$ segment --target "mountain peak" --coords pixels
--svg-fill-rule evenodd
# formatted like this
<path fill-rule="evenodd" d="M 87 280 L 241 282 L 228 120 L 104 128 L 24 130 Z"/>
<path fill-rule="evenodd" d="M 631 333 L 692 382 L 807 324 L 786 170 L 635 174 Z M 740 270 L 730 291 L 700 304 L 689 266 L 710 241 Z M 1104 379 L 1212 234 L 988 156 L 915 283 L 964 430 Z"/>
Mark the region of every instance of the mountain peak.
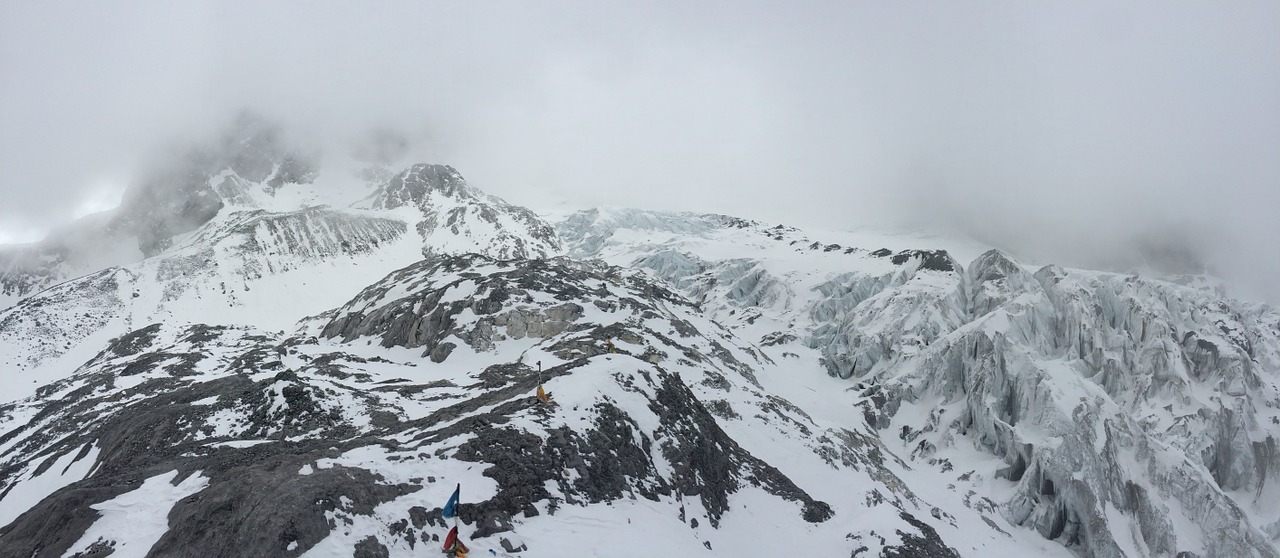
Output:
<path fill-rule="evenodd" d="M 476 551 L 550 555 L 562 548 L 566 526 L 584 553 L 733 556 L 792 553 L 798 535 L 809 553 L 824 556 L 988 556 L 992 547 L 1017 556 L 1275 556 L 1280 523 L 1266 496 L 1279 493 L 1280 313 L 1230 300 L 1202 284 L 1049 266 L 1036 270 L 1005 254 L 943 240 L 850 231 L 810 231 L 713 214 L 602 208 L 567 214 L 556 225 L 469 184 L 454 167 L 434 163 L 337 180 L 343 192 L 373 193 L 353 207 L 319 205 L 312 197 L 327 184 L 279 188 L 312 170 L 269 123 L 247 114 L 210 146 L 134 189 L 125 207 L 78 221 L 75 230 L 34 247 L 0 247 L 0 297 L 17 292 L 14 305 L 0 310 L 0 533 L 0 555 L 181 554 L 181 549 L 236 548 L 241 555 L 413 556 L 453 526 Z M 141 500 L 154 518 L 151 540 L 118 526 Z M 74 255 L 105 253 L 114 243 L 134 251 L 93 269 Z M 446 522 L 442 505 L 461 484 L 465 495 Z"/>
<path fill-rule="evenodd" d="M 153 256 L 167 248 L 173 236 L 191 231 L 209 221 L 228 205 L 259 207 L 264 199 L 286 184 L 307 184 L 315 179 L 319 167 L 313 159 L 287 143 L 280 125 L 246 111 L 221 134 L 220 139 L 195 147 L 176 161 L 161 166 L 126 191 L 113 228 L 136 237 L 142 254 Z"/>
<path fill-rule="evenodd" d="M 449 165 L 421 163 L 413 165 L 393 177 L 357 206 L 375 210 L 395 210 L 405 207 L 414 207 L 423 214 L 416 227 L 423 240 L 423 254 L 460 253 L 480 253 L 497 259 L 544 258 L 560 253 L 560 242 L 555 231 L 548 223 L 529 209 L 510 204 L 498 197 L 489 195 L 468 184 L 459 172 Z"/>
<path fill-rule="evenodd" d="M 431 192 L 438 192 L 448 197 L 456 197 L 477 198 L 481 193 L 468 185 L 460 173 L 450 165 L 420 163 L 416 164 L 394 176 L 390 181 L 371 196 L 368 205 L 371 209 L 394 209 L 407 205 L 418 206 L 427 201 Z"/>

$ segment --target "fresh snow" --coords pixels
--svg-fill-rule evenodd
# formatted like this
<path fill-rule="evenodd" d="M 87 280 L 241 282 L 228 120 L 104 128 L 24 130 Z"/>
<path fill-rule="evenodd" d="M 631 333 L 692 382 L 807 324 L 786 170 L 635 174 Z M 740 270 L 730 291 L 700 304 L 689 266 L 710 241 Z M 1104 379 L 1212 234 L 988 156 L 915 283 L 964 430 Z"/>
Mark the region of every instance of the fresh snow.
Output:
<path fill-rule="evenodd" d="M 0 526 L 7 525 L 23 513 L 57 490 L 86 477 L 95 463 L 100 450 L 95 446 L 82 456 L 79 452 L 69 452 L 56 458 L 51 465 L 42 472 L 28 477 L 12 485 L 13 489 L 4 495 L 3 504 L 0 508 Z"/>
<path fill-rule="evenodd" d="M 698 332 L 685 339 L 666 315 L 633 320 L 630 311 L 583 304 L 581 323 L 651 328 L 703 355 L 714 355 L 713 341 L 751 370 L 743 374 L 718 357 L 694 364 L 666 346 L 660 366 L 678 375 L 700 401 L 733 411 L 715 420 L 733 441 L 833 508 L 833 519 L 815 524 L 800 520 L 801 505 L 748 485 L 733 493 L 717 528 L 698 497 L 675 494 L 656 502 L 636 497 L 589 505 L 537 502 L 539 515 L 512 517 L 513 530 L 471 541 L 477 525 L 461 525 L 472 556 L 503 555 L 498 539 L 529 545 L 521 557 L 562 556 L 567 545 L 588 556 L 783 555 L 844 556 L 863 545 L 870 557 L 903 542 L 901 509 L 925 524 L 964 556 L 1074 556 L 1076 551 L 1040 535 L 1029 496 L 1029 480 L 1009 480 L 1016 448 L 1028 448 L 1033 465 L 1078 437 L 1095 457 L 1112 451 L 1114 465 L 1166 515 L 1178 549 L 1207 554 L 1217 541 L 1205 525 L 1205 509 L 1162 491 L 1151 475 L 1214 488 L 1213 497 L 1239 504 L 1250 526 L 1280 536 L 1280 513 L 1267 504 L 1280 495 L 1274 480 L 1259 490 L 1217 491 L 1207 464 L 1196 459 L 1221 443 L 1208 427 L 1223 408 L 1263 424 L 1241 435 L 1248 443 L 1271 444 L 1267 421 L 1280 421 L 1280 395 L 1274 375 L 1280 349 L 1240 332 L 1239 323 L 1267 323 L 1272 309 L 1222 304 L 1205 281 L 1172 282 L 1097 272 L 1015 266 L 1006 276 L 976 286 L 963 268 L 988 249 L 969 241 L 874 231 L 805 231 L 708 215 L 607 208 L 559 215 L 555 224 L 564 254 L 645 273 L 698 305 L 695 309 L 655 304 Z M 333 411 L 362 436 L 373 429 L 375 410 L 419 421 L 468 398 L 489 365 L 563 366 L 547 338 L 504 338 L 483 352 L 461 343 L 443 364 L 432 363 L 420 348 L 382 347 L 379 338 L 318 339 L 275 355 L 279 368 L 231 369 L 245 350 L 318 335 L 330 316 L 371 310 L 436 289 L 448 301 L 485 297 L 473 268 L 395 283 L 385 293 L 361 294 L 370 285 L 421 259 L 423 254 L 492 250 L 523 225 L 507 213 L 476 227 L 416 229 L 433 218 L 427 209 L 408 205 L 389 210 L 351 209 L 336 189 L 291 187 L 269 194 L 251 188 L 208 224 L 176 238 L 169 251 L 149 259 L 114 253 L 117 267 L 36 293 L 0 311 L 0 381 L 5 387 L 0 420 L 0 457 L 52 426 L 40 406 L 76 393 L 90 373 L 133 358 L 104 350 L 112 339 L 155 323 L 164 324 L 148 351 L 201 351 L 193 372 L 202 381 L 237 375 L 265 384 L 266 416 L 287 414 L 286 387 L 303 384 L 322 412 Z M 387 531 L 410 507 L 439 508 L 460 482 L 464 502 L 485 501 L 499 490 L 483 464 L 448 458 L 470 435 L 425 443 L 423 437 L 507 403 L 501 401 L 384 438 L 392 445 L 416 446 L 411 454 L 372 444 L 307 462 L 296 474 L 309 475 L 335 467 L 364 468 L 388 483 L 422 487 L 378 505 L 372 515 L 354 513 L 349 497 L 327 517 L 336 528 L 302 556 L 346 558 L 358 542 L 374 536 L 394 557 L 436 552 L 438 541 L 410 544 Z M 550 414 L 511 413 L 507 426 L 545 437 L 559 426 L 583 433 L 594 428 L 592 407 L 603 400 L 629 411 L 639 437 L 661 430 L 650 383 L 623 384 L 649 364 L 623 354 L 591 358 L 571 374 L 542 382 L 558 404 Z M 64 555 L 114 543 L 114 556 L 144 556 L 168 529 L 167 514 L 177 501 L 206 487 L 210 480 L 195 472 L 176 484 L 176 471 L 149 478 L 137 489 L 92 506 L 102 516 Z M 0 528 L 53 493 L 94 473 L 99 448 L 35 458 L 0 487 Z M 281 423 L 250 433 L 247 401 L 214 396 L 190 403 L 210 407 L 187 455 L 301 441 L 309 435 Z M 1198 342 L 1222 355 L 1251 342 L 1256 364 L 1217 385 L 1197 377 L 1196 363 L 1151 364 Z M 999 339 L 999 375 L 956 385 L 940 355 L 976 347 L 974 339 Z M 155 361 L 142 372 L 116 376 L 95 414 L 138 402 L 147 383 L 172 379 L 176 357 Z M 1095 507 L 1121 556 L 1153 554 L 1134 514 L 1104 500 Z M 1175 389 L 1163 394 L 1147 383 L 1119 390 L 1088 359 L 1109 360 L 1167 372 Z M 1077 310 L 1085 317 L 1067 333 L 1117 341 L 1083 357 L 1060 348 L 1045 314 Z M 464 200 L 433 193 L 429 205 L 437 218 L 453 212 L 473 221 L 486 197 Z M 194 349 L 177 333 L 193 322 L 230 326 L 214 345 Z M 856 458 L 881 455 L 883 468 L 841 462 L 833 439 L 865 441 Z M 994 415 L 1003 398 L 964 399 L 991 384 L 1017 396 L 1016 416 Z M 355 377 L 330 376 L 308 367 L 316 358 L 340 353 Z M 924 257 L 903 251 L 946 249 L 958 267 L 951 272 L 925 268 Z M 868 425 L 868 414 L 889 391 L 898 396 L 880 431 Z M 618 349 L 638 355 L 663 344 L 647 338 L 635 343 L 615 338 Z M 564 302 L 539 293 L 510 307 L 536 309 Z M 455 327 L 468 328 L 485 318 L 469 308 L 457 314 Z M 1148 339 L 1156 349 L 1135 356 L 1115 347 Z M 341 244 L 359 233 L 382 239 L 356 250 Z M 611 298 L 643 296 L 602 280 Z M 671 479 L 674 464 L 655 458 L 656 474 Z M 1097 415 L 1091 425 L 1068 420 L 1086 408 Z M 297 553 L 299 542 L 281 540 L 279 552 Z M 558 483 L 547 482 L 547 492 L 567 500 Z M 402 393 L 384 386 L 428 386 Z M 1184 330 L 1147 332 L 1168 323 Z M 576 470 L 564 471 L 569 483 L 582 478 Z M 661 455 L 660 441 L 651 438 L 650 452 Z M 298 370 L 301 381 L 276 376 Z"/>
<path fill-rule="evenodd" d="M 173 484 L 179 473 L 176 470 L 146 479 L 138 489 L 90 506 L 99 512 L 101 517 L 63 554 L 63 558 L 69 558 L 78 553 L 88 553 L 96 542 L 113 548 L 112 556 L 122 558 L 145 558 L 153 545 L 168 531 L 168 512 L 179 500 L 203 490 L 208 484 L 209 479 L 202 476 L 198 471 L 189 475 L 179 483 Z"/>

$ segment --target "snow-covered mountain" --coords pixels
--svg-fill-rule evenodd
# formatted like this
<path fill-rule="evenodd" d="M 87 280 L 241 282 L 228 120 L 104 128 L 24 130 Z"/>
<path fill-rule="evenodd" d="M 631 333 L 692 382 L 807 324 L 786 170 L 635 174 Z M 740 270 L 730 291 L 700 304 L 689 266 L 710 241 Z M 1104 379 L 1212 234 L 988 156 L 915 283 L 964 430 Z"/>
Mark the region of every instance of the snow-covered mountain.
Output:
<path fill-rule="evenodd" d="M 1048 266 L 1029 270 L 998 251 L 983 252 L 964 267 L 946 251 L 890 247 L 894 239 L 813 237 L 789 227 L 773 227 L 717 216 L 676 216 L 629 210 L 606 212 L 591 210 L 575 215 L 558 226 L 570 252 L 640 267 L 700 304 L 705 313 L 764 347 L 797 344 L 816 352 L 822 367 L 832 376 L 849 379 L 859 394 L 852 397 L 895 453 L 915 465 L 949 472 L 948 489 L 991 498 L 1007 520 L 1091 556 L 1275 556 L 1280 512 L 1267 504 L 1276 494 L 1276 435 L 1280 430 L 1280 314 L 1268 306 L 1234 301 L 1200 278 L 1159 279 Z M 1001 461 L 983 468 L 968 464 L 993 456 Z"/>
<path fill-rule="evenodd" d="M 302 153 L 287 146 L 279 127 L 249 112 L 240 116 L 216 141 L 192 150 L 160 167 L 125 192 L 119 208 L 81 219 L 55 232 L 39 243 L 0 247 L 0 305 L 6 306 L 56 283 L 108 267 L 129 264 L 165 252 L 177 236 L 197 229 L 228 207 L 258 207 L 292 185 L 309 183 L 316 177 L 317 165 Z"/>
<path fill-rule="evenodd" d="M 1030 268 L 997 251 L 954 240 L 896 234 L 811 231 L 724 216 L 601 208 L 549 219 L 480 192 L 449 166 L 424 164 L 382 175 L 371 191 L 355 176 L 346 202 L 317 194 L 313 182 L 341 180 L 289 149 L 270 128 L 241 122 L 189 175 L 141 186 L 114 212 L 84 219 L 40 244 L 0 249 L 0 278 L 9 297 L 0 317 L 0 556 L 403 556 L 436 552 L 454 519 L 442 517 L 444 502 L 461 485 L 457 522 L 474 555 L 761 556 L 802 553 L 824 556 L 1279 556 L 1280 511 L 1272 507 L 1280 465 L 1280 312 L 1233 299 L 1193 278 L 1143 277 L 1056 267 Z M 539 385 L 551 393 L 552 406 L 534 399 Z"/>
<path fill-rule="evenodd" d="M 423 241 L 423 254 L 467 252 L 485 254 L 498 259 L 544 258 L 559 252 L 559 241 L 550 225 L 529 209 L 509 204 L 502 199 L 490 196 L 467 184 L 460 174 L 449 165 L 416 164 L 393 177 L 357 206 L 375 210 L 391 210 L 403 207 L 414 207 L 421 211 L 422 217 L 415 227 Z"/>

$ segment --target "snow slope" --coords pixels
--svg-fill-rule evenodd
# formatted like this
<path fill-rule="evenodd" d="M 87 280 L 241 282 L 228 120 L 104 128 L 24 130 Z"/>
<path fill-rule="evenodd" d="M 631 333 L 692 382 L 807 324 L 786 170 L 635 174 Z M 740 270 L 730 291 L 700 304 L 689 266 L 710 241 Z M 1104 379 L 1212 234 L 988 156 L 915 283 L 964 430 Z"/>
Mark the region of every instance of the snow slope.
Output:
<path fill-rule="evenodd" d="M 948 253 L 927 245 L 874 248 L 889 242 L 858 246 L 814 240 L 796 230 L 710 215 L 679 215 L 629 210 L 589 210 L 558 222 L 568 253 L 598 256 L 612 263 L 643 268 L 701 303 L 706 313 L 773 352 L 817 360 L 830 376 L 848 378 L 859 393 L 847 399 L 867 409 L 868 421 L 885 433 L 888 446 L 920 467 L 947 474 L 949 491 L 986 498 L 1007 519 L 1089 556 L 1173 555 L 1185 551 L 1207 556 L 1275 556 L 1280 517 L 1265 504 L 1275 488 L 1280 333 L 1280 314 L 1270 307 L 1227 300 L 1211 281 L 1149 278 L 1055 267 L 1028 269 L 996 251 L 984 252 L 965 267 Z M 824 408 L 826 397 L 796 392 L 789 398 L 803 409 Z M 816 367 L 804 366 L 807 384 Z"/>
<path fill-rule="evenodd" d="M 61 462 L 86 447 L 99 448 L 94 473 L 43 500 L 12 503 L 32 510 L 5 529 L 0 546 L 21 554 L 50 538 L 41 516 L 78 507 L 82 493 L 102 494 L 94 510 L 118 510 L 144 492 L 170 508 L 168 531 L 142 539 L 106 536 L 90 513 L 67 529 L 87 534 L 61 537 L 71 551 L 94 543 L 128 549 L 146 543 L 154 554 L 229 547 L 253 554 L 344 556 L 365 547 L 386 549 L 389 556 L 408 556 L 447 527 L 438 512 L 455 483 L 465 487 L 460 514 L 470 546 L 479 551 L 522 548 L 525 556 L 560 555 L 568 538 L 587 553 L 611 556 L 706 552 L 740 556 L 785 550 L 800 541 L 815 552 L 843 554 L 862 546 L 876 555 L 914 549 L 979 551 L 997 547 L 1040 553 L 1053 547 L 991 514 L 963 508 L 948 512 L 902 480 L 912 470 L 886 449 L 866 424 L 849 426 L 819 420 L 762 387 L 759 377 L 784 374 L 781 367 L 699 313 L 695 305 L 634 272 L 566 259 L 501 261 L 470 255 L 429 259 L 380 280 L 334 312 L 310 320 L 292 337 L 246 328 L 152 325 L 116 340 L 73 375 L 6 411 L 34 418 L 3 439 L 4 470 L 11 477 L 30 476 L 31 455 Z M 217 532 L 196 528 L 228 505 L 234 510 Z M 535 365 L 557 405 L 539 405 L 531 397 L 540 375 Z M 617 354 L 604 354 L 604 337 L 616 339 Z M 146 481 L 133 473 L 139 470 L 157 471 Z"/>
<path fill-rule="evenodd" d="M 1276 427 L 1280 424 L 1280 314 L 1268 306 L 1232 301 L 1201 278 L 1164 278 L 1024 265 L 997 251 L 957 240 L 882 233 L 808 231 L 725 216 L 600 208 L 548 219 L 478 191 L 447 165 L 415 165 L 374 185 L 372 193 L 354 205 L 312 186 L 323 172 L 253 122 L 191 163 L 191 177 L 138 189 L 126 206 L 73 227 L 83 239 L 100 238 L 101 259 L 44 245 L 0 249 L 0 276 L 11 304 L 0 312 L 0 556 L 60 556 L 112 551 L 116 555 L 409 556 L 438 544 L 450 524 L 440 507 L 461 484 L 460 529 L 476 555 L 553 556 L 566 550 L 601 556 L 813 554 L 867 556 L 1278 556 Z M 538 385 L 552 393 L 554 407 L 533 400 Z"/>
<path fill-rule="evenodd" d="M 529 209 L 512 205 L 499 198 L 488 195 L 469 185 L 455 169 L 446 165 L 419 164 L 402 171 L 357 205 L 374 210 L 390 210 L 405 207 L 416 207 L 422 214 L 415 227 L 423 241 L 423 254 L 476 252 L 500 259 L 538 258 L 556 254 L 559 250 L 559 242 L 551 226 Z"/>

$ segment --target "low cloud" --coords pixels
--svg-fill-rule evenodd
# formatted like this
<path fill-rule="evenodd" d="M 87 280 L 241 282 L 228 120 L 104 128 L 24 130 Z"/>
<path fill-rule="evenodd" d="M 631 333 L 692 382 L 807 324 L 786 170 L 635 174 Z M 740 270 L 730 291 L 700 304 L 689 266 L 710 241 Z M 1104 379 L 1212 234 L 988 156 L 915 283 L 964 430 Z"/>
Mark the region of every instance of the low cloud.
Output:
<path fill-rule="evenodd" d="M 390 166 L 425 161 L 454 164 L 473 184 L 516 203 L 539 207 L 602 204 L 720 212 L 811 227 L 899 226 L 972 236 L 1039 263 L 1176 271 L 1204 266 L 1225 277 L 1245 296 L 1280 300 L 1279 274 L 1280 130 L 1280 7 L 1265 2 L 1209 6 L 1196 3 L 929 6 L 833 3 L 792 6 L 751 2 L 678 3 L 440 4 L 397 2 L 355 7 L 337 3 L 139 2 L 107 7 L 9 3 L 0 10 L 0 240 L 34 236 L 110 198 L 152 165 L 212 136 L 246 107 L 280 120 L 308 149 Z"/>

